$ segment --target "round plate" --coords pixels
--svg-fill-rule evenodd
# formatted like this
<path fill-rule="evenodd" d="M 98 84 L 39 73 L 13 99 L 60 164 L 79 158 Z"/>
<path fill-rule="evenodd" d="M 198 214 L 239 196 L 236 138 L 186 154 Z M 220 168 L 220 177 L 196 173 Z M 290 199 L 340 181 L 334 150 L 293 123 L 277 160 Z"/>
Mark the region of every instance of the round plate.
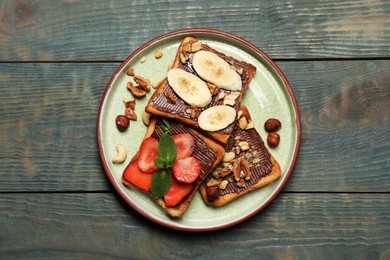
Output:
<path fill-rule="evenodd" d="M 189 29 L 177 31 L 160 36 L 144 44 L 129 56 L 114 73 L 106 88 L 98 113 L 97 131 L 98 147 L 101 160 L 106 173 L 114 188 L 127 203 L 138 212 L 147 218 L 161 225 L 174 229 L 190 231 L 207 231 L 225 228 L 241 222 L 258 213 L 272 201 L 282 189 L 290 176 L 298 156 L 300 141 L 300 120 L 298 106 L 292 89 L 285 76 L 272 60 L 262 51 L 252 44 L 241 38 L 225 32 L 207 29 Z M 134 68 L 136 75 L 149 79 L 152 84 L 166 77 L 168 68 L 175 56 L 176 51 L 181 41 L 189 35 L 228 55 L 252 64 L 257 68 L 256 74 L 243 98 L 243 102 L 248 108 L 255 123 L 255 127 L 265 141 L 267 135 L 263 127 L 264 122 L 271 117 L 278 118 L 282 123 L 282 127 L 279 131 L 281 142 L 277 148 L 271 148 L 270 151 L 278 161 L 282 169 L 282 175 L 278 180 L 271 184 L 247 194 L 222 207 L 214 207 L 206 205 L 198 192 L 185 213 L 179 218 L 171 218 L 165 212 L 151 197 L 144 192 L 126 187 L 121 183 L 121 174 L 139 148 L 147 127 L 142 123 L 141 116 L 151 94 L 137 100 L 135 111 L 138 116 L 138 121 L 132 121 L 128 130 L 122 133 L 117 130 L 115 124 L 115 116 L 124 113 L 123 99 L 132 97 L 126 86 L 128 82 L 134 80 L 125 73 L 130 68 Z M 116 146 L 119 142 L 127 147 L 128 153 L 127 160 L 122 164 L 112 164 L 112 157 L 116 155 Z M 164 56 L 157 60 L 154 55 L 156 50 L 160 50 Z"/>

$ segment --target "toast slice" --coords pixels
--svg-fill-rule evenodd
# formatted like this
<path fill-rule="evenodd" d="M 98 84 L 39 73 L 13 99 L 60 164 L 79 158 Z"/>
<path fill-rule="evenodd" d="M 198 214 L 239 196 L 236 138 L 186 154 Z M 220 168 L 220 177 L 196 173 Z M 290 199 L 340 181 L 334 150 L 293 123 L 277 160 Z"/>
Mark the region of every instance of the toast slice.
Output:
<path fill-rule="evenodd" d="M 224 148 L 220 145 L 209 138 L 186 126 L 176 121 L 169 121 L 170 129 L 170 134 L 173 135 L 184 133 L 190 134 L 195 139 L 195 147 L 192 156 L 196 158 L 200 161 L 200 166 L 201 170 L 199 175 L 192 185 L 190 193 L 183 198 L 180 203 L 173 207 L 167 207 L 163 198 L 157 199 L 157 203 L 166 210 L 169 215 L 173 217 L 180 217 L 186 210 L 190 204 L 194 195 L 198 189 L 199 186 L 214 167 L 219 164 L 224 154 Z M 162 125 L 162 120 L 155 116 L 151 121 L 144 138 L 153 137 L 159 140 L 163 132 Z M 122 182 L 126 185 L 132 188 L 137 188 L 131 182 L 127 175 L 123 174 L 122 177 Z M 132 159 L 130 163 L 138 159 L 138 152 Z M 148 173 L 148 175 L 152 175 L 152 173 Z"/>
<path fill-rule="evenodd" d="M 197 107 L 187 103 L 177 95 L 168 82 L 166 77 L 159 85 L 150 99 L 146 107 L 146 111 L 154 115 L 174 119 L 186 124 L 203 133 L 220 143 L 224 145 L 227 141 L 235 126 L 235 122 L 233 122 L 223 129 L 215 131 L 206 131 L 201 129 L 198 123 L 198 117 L 203 111 L 211 107 L 224 104 L 224 96 L 228 96 L 233 92 L 237 95 L 237 91 L 228 90 L 223 88 L 219 88 L 207 82 L 209 88 L 212 95 L 210 103 L 204 107 Z M 214 53 L 227 62 L 239 75 L 241 79 L 241 89 L 238 93 L 239 95 L 230 105 L 238 112 L 242 97 L 248 88 L 256 72 L 256 67 L 250 64 L 226 55 L 216 50 L 192 37 L 186 37 L 179 46 L 173 63 L 171 68 L 179 68 L 199 77 L 193 66 L 193 57 L 197 51 L 206 51 Z M 198 46 L 195 50 L 194 46 Z"/>
<path fill-rule="evenodd" d="M 266 147 L 261 137 L 256 130 L 256 129 L 250 126 L 242 130 L 238 123 L 227 143 L 227 152 L 233 151 L 234 154 L 231 154 L 230 160 L 225 156 L 222 163 L 211 172 L 199 188 L 203 199 L 206 203 L 215 206 L 222 206 L 233 200 L 250 192 L 273 182 L 281 176 L 281 169 L 279 164 Z M 244 106 L 240 106 L 242 113 L 241 118 L 245 117 L 247 122 L 252 122 L 248 109 Z"/>

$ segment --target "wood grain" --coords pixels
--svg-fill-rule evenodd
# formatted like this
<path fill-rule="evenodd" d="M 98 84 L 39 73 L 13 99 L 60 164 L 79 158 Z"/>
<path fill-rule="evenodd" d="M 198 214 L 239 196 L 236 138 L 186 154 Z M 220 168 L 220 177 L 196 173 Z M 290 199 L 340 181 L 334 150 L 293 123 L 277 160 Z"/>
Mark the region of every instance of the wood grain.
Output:
<path fill-rule="evenodd" d="M 119 63 L 95 63 L 91 64 L 75 63 L 3 64 L 0 68 L 0 160 L 0 191 L 107 191 L 112 189 L 108 183 L 98 157 L 95 131 L 98 108 L 105 86 Z M 390 61 L 308 61 L 306 62 L 282 62 L 278 63 L 289 79 L 297 97 L 301 113 L 302 129 L 302 143 L 299 159 L 293 174 L 286 187 L 285 191 L 362 192 L 390 192 L 390 151 L 389 147 L 390 129 L 390 87 L 388 73 L 390 66 Z"/>
<path fill-rule="evenodd" d="M 345 58 L 390 57 L 389 47 L 390 37 L 390 4 L 387 0 L 329 1 L 235 1 L 233 5 L 230 1 L 163 1 L 113 1 L 108 4 L 105 0 L 94 1 L 93 5 L 88 1 L 54 1 L 7 0 L 0 3 L 0 61 L 65 61 L 80 60 L 85 61 L 122 60 L 139 46 L 156 36 L 172 31 L 185 28 L 211 28 L 226 31 L 242 37 L 252 42 L 275 59 L 334 58 Z"/>
<path fill-rule="evenodd" d="M 238 259 L 276 257 L 281 259 L 312 258 L 319 255 L 327 259 L 387 259 L 390 252 L 390 211 L 389 206 L 390 196 L 381 194 L 282 194 L 265 210 L 242 224 L 222 231 L 210 233 L 192 234 L 165 229 L 146 220 L 129 208 L 121 204 L 117 197 L 110 194 L 84 194 L 64 193 L 62 194 L 0 194 L 0 258 L 5 259 L 22 258 L 26 259 L 59 258 L 79 258 L 110 259 L 129 258 L 134 259 L 157 258 L 172 259 L 193 257 L 204 259 L 219 258 Z"/>

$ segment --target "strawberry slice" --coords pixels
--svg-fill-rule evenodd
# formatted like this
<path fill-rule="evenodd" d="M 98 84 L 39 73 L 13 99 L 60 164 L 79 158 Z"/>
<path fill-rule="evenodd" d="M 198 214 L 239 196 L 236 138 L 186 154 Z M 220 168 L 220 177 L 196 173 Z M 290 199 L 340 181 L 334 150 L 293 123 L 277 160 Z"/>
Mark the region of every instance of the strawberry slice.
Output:
<path fill-rule="evenodd" d="M 182 183 L 178 181 L 174 178 L 172 178 L 172 184 L 170 188 L 166 194 L 164 196 L 165 203 L 167 207 L 173 207 L 180 203 L 184 197 L 185 197 L 191 192 L 192 188 L 192 184 Z"/>
<path fill-rule="evenodd" d="M 145 139 L 144 139 L 140 147 L 138 159 L 138 166 L 141 171 L 146 172 L 154 172 L 158 170 L 157 166 L 155 165 L 153 160 L 158 156 L 158 142 L 155 138 L 149 137 Z"/>
<path fill-rule="evenodd" d="M 195 147 L 195 141 L 193 137 L 189 134 L 187 133 L 183 133 L 181 134 L 177 134 L 172 136 L 173 139 L 176 145 L 177 151 L 177 155 L 176 159 L 182 159 L 191 156 Z"/>
<path fill-rule="evenodd" d="M 122 178 L 126 181 L 143 190 L 149 192 L 150 190 L 150 185 L 152 178 L 153 174 L 141 171 L 138 166 L 138 164 L 137 160 L 133 160 L 126 168 L 123 173 Z"/>
<path fill-rule="evenodd" d="M 186 183 L 191 183 L 195 181 L 199 175 L 200 173 L 201 168 L 200 167 L 200 163 L 198 159 L 194 157 L 188 157 L 183 159 L 177 160 L 176 159 L 172 168 L 172 171 L 176 179 L 181 182 Z"/>

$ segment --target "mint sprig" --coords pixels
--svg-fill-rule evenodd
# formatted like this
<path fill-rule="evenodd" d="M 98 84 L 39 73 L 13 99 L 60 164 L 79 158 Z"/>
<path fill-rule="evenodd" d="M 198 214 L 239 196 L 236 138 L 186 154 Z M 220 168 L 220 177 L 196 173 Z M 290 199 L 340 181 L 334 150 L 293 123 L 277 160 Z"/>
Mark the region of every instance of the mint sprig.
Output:
<path fill-rule="evenodd" d="M 153 174 L 151 184 L 151 192 L 154 198 L 159 198 L 165 195 L 170 188 L 172 184 L 172 175 L 170 170 L 168 169 L 160 169 Z"/>
<path fill-rule="evenodd" d="M 168 191 L 171 186 L 172 182 L 172 175 L 170 169 L 172 167 L 177 156 L 177 150 L 176 145 L 173 139 L 169 134 L 170 130 L 169 122 L 163 118 L 162 121 L 163 121 L 162 128 L 164 132 L 161 136 L 159 141 L 158 148 L 158 156 L 154 160 L 154 164 L 160 169 L 154 173 L 152 177 L 151 188 L 151 192 L 154 198 L 158 198 L 163 196 Z"/>

